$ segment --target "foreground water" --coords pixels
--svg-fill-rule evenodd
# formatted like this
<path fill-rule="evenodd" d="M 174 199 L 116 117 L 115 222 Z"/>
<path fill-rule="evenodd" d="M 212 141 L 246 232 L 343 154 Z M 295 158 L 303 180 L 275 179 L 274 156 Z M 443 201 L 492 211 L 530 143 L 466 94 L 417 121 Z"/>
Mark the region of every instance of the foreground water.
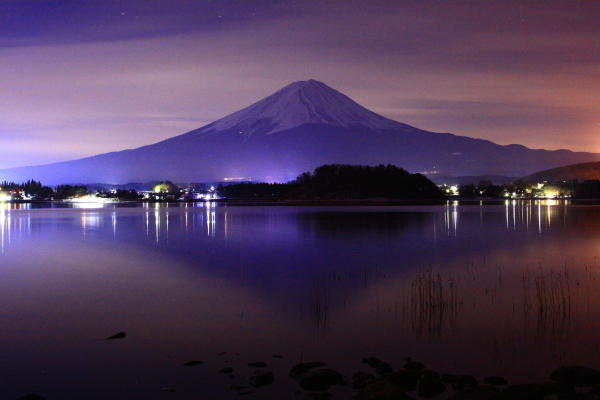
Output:
<path fill-rule="evenodd" d="M 263 360 L 275 374 L 275 383 L 255 390 L 248 398 L 291 398 L 299 387 L 286 375 L 292 365 L 301 361 L 322 360 L 345 375 L 370 368 L 360 362 L 363 357 L 376 356 L 400 370 L 407 355 L 438 371 L 486 376 L 499 375 L 514 383 L 546 381 L 551 370 L 560 365 L 585 365 L 599 369 L 600 299 L 600 207 L 556 202 L 531 201 L 489 205 L 461 205 L 386 207 L 308 207 L 232 206 L 203 203 L 171 206 L 143 205 L 128 207 L 34 209 L 27 205 L 3 206 L 0 212 L 1 245 L 0 252 L 0 399 L 12 399 L 34 392 L 51 399 L 164 399 L 239 398 L 228 386 L 243 383 L 255 369 L 246 364 Z M 332 389 L 336 398 L 349 398 L 355 391 L 347 387 Z M 127 333 L 126 339 L 102 340 L 122 330 Z M 213 372 L 231 366 L 235 377 Z M 195 359 L 203 364 L 188 368 L 181 364 Z"/>

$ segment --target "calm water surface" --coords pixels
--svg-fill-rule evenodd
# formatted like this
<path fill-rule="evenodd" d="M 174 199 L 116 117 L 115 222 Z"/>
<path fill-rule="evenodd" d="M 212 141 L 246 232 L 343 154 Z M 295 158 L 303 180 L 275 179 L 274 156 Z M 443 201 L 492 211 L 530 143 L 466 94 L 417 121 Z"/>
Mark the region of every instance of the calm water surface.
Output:
<path fill-rule="evenodd" d="M 0 399 L 12 399 L 34 392 L 51 399 L 163 399 L 240 398 L 228 386 L 243 383 L 255 369 L 246 364 L 264 360 L 275 374 L 275 384 L 255 390 L 248 398 L 292 398 L 299 387 L 286 375 L 292 365 L 301 361 L 322 360 L 348 377 L 358 370 L 372 372 L 360 359 L 373 355 L 400 369 L 407 355 L 440 372 L 471 374 L 479 378 L 499 374 L 513 383 L 544 381 L 555 366 L 581 364 L 600 369 L 600 207 L 541 201 L 495 205 L 459 205 L 387 207 L 306 207 L 232 206 L 199 203 L 194 205 L 33 209 L 23 205 L 0 205 Z M 332 389 L 336 398 L 349 398 L 355 391 L 347 387 Z M 121 331 L 128 333 L 126 339 L 106 341 L 102 339 Z M 213 371 L 232 366 L 234 378 Z M 201 360 L 204 364 L 190 368 L 181 365 L 189 360 Z"/>

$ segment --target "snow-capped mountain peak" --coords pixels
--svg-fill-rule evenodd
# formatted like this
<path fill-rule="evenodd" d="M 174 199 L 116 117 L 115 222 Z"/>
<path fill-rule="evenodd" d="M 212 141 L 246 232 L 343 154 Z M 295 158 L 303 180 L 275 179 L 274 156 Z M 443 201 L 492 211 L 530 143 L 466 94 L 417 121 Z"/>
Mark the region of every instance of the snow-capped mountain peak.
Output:
<path fill-rule="evenodd" d="M 376 130 L 395 129 L 410 130 L 415 129 L 407 125 L 381 116 L 363 107 L 348 97 L 321 82 L 312 80 L 294 82 L 271 95 L 247 107 L 202 128 L 198 131 L 213 131 L 219 132 L 235 130 L 247 136 L 255 134 L 269 134 L 297 127 L 309 123 L 322 124 L 339 127 L 350 128 L 361 126 Z"/>

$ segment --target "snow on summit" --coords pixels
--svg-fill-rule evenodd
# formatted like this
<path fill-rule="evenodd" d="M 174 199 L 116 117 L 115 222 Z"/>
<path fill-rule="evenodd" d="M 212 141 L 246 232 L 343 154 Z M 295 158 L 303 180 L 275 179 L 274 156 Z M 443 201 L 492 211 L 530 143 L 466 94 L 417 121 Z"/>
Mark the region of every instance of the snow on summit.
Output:
<path fill-rule="evenodd" d="M 197 133 L 212 131 L 218 132 L 236 130 L 246 136 L 254 134 L 269 134 L 297 127 L 304 124 L 313 123 L 348 128 L 362 126 L 375 130 L 395 129 L 410 130 L 415 129 L 407 125 L 388 119 L 368 110 L 343 94 L 318 81 L 310 80 L 295 82 L 283 88 L 271 95 L 249 106 L 200 129 Z"/>

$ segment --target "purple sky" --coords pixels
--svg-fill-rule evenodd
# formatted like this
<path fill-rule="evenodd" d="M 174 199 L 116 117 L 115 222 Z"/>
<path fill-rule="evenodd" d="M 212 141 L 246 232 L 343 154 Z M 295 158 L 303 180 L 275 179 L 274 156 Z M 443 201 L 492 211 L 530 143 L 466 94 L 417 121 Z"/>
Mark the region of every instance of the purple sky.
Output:
<path fill-rule="evenodd" d="M 600 152 L 600 8 L 596 1 L 384 0 L 306 1 L 198 0 L 0 0 L 0 168 L 44 164 L 146 145 L 195 129 L 247 106 L 294 81 L 312 79 L 322 81 L 375 112 L 422 129 L 488 139 L 501 144 L 517 143 L 536 148 Z"/>

